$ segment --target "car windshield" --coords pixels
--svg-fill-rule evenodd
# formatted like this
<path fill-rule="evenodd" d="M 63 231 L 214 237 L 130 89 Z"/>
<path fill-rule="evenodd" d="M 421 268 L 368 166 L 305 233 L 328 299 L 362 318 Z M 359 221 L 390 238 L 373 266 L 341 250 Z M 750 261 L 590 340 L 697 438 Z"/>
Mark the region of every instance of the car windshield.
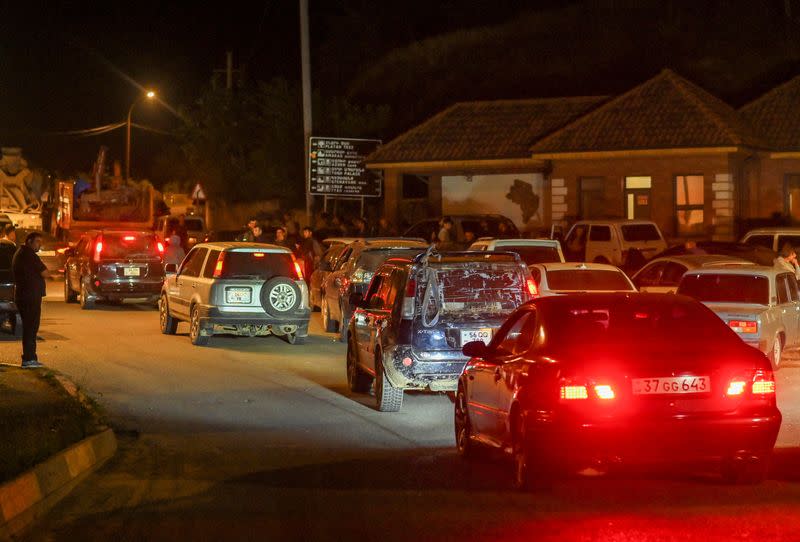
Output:
<path fill-rule="evenodd" d="M 551 246 L 512 245 L 504 245 L 495 247 L 495 250 L 501 251 L 513 252 L 519 255 L 522 260 L 528 265 L 543 263 L 549 263 L 562 261 L 558 251 L 555 247 Z"/>
<path fill-rule="evenodd" d="M 156 237 L 151 234 L 135 233 L 103 233 L 98 239 L 98 244 L 102 242 L 102 247 L 99 253 L 100 259 L 107 260 L 133 258 L 155 258 L 159 257 L 159 253 Z"/>
<path fill-rule="evenodd" d="M 286 253 L 249 252 L 234 251 L 224 252 L 223 270 L 219 278 L 251 278 L 265 280 L 278 276 L 288 277 L 294 280 L 296 276 L 291 255 Z"/>
<path fill-rule="evenodd" d="M 594 290 L 617 291 L 629 291 L 633 290 L 626 276 L 621 271 L 588 269 L 575 269 L 571 270 L 556 270 L 547 272 L 547 280 L 549 289 L 559 291 L 590 291 Z"/>
<path fill-rule="evenodd" d="M 678 289 L 677 293 L 689 296 L 703 302 L 758 304 L 766 305 L 769 301 L 769 280 L 766 276 L 739 274 L 690 274 L 684 276 Z"/>
<path fill-rule="evenodd" d="M 630 224 L 621 226 L 622 235 L 625 241 L 631 242 L 642 241 L 649 241 L 660 240 L 661 238 L 657 229 L 654 224 Z"/>
<path fill-rule="evenodd" d="M 556 348 L 584 348 L 591 343 L 611 344 L 623 348 L 638 348 L 645 343 L 650 350 L 655 345 L 673 348 L 676 338 L 684 338 L 688 341 L 701 337 L 711 345 L 717 341 L 724 345 L 731 340 L 731 332 L 717 316 L 701 305 L 676 299 L 653 298 L 647 299 L 580 299 L 584 296 L 565 296 L 556 298 L 560 301 L 547 307 L 547 341 Z"/>

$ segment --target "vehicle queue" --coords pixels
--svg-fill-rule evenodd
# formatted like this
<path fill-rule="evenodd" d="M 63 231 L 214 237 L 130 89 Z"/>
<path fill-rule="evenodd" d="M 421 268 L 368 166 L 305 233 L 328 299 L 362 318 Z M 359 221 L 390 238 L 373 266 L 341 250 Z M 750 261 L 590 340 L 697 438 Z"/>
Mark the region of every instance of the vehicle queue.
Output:
<path fill-rule="evenodd" d="M 714 464 L 727 481 L 757 483 L 765 478 L 782 417 L 776 406 L 774 373 L 785 349 L 800 345 L 800 288 L 788 248 L 779 259 L 765 243 L 688 243 L 669 249 L 655 224 L 641 221 L 578 222 L 567 234 L 563 245 L 552 239 L 477 239 L 464 250 L 447 250 L 412 237 L 350 238 L 322 241 L 326 249 L 310 277 L 290 249 L 265 243 L 205 242 L 194 245 L 180 264 L 166 266 L 163 280 L 150 264 L 165 252 L 161 240 L 145 232 L 107 231 L 88 233 L 84 243 L 67 250 L 65 300 L 90 309 L 104 292 L 108 301 L 145 295 L 158 306 L 161 333 L 174 334 L 180 321 L 189 322 L 191 343 L 202 347 L 220 333 L 250 336 L 275 335 L 294 345 L 306 339 L 312 310 L 320 309 L 325 332 L 336 332 L 347 348 L 343 365 L 352 393 L 374 393 L 377 409 L 386 413 L 401 410 L 406 389 L 446 392 L 453 402 L 455 439 L 459 454 L 470 459 L 478 447 L 492 448 L 512 458 L 514 486 L 526 489 L 551 482 L 555 477 L 589 468 L 605 472 L 619 465 L 646 463 Z M 620 270 L 627 260 L 641 258 L 639 269 Z M 161 282 L 160 293 L 151 290 L 153 278 Z"/>

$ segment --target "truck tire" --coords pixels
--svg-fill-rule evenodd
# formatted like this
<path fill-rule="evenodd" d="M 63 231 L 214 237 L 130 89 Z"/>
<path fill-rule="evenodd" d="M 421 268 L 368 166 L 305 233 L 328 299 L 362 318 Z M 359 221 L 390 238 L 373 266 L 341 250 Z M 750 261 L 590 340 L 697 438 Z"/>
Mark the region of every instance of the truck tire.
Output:
<path fill-rule="evenodd" d="M 377 409 L 382 412 L 397 412 L 401 410 L 403 401 L 403 396 L 404 392 L 402 388 L 397 388 L 393 386 L 386 376 L 382 361 L 380 351 L 376 356 L 375 371 L 376 375 L 375 380 L 375 393 Z"/>
<path fill-rule="evenodd" d="M 285 316 L 289 314 L 299 307 L 302 301 L 301 291 L 295 282 L 289 279 L 282 277 L 275 277 L 265 282 L 261 289 L 261 304 L 265 311 L 272 316 L 279 317 Z"/>

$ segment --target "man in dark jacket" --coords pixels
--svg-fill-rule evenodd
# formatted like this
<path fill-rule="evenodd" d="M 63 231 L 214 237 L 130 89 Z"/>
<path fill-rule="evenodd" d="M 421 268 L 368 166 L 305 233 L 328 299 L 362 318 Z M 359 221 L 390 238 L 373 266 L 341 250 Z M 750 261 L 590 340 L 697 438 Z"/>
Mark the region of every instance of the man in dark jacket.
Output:
<path fill-rule="evenodd" d="M 15 301 L 22 320 L 23 332 L 23 342 L 22 367 L 29 368 L 41 367 L 36 354 L 36 342 L 41 316 L 41 302 L 46 293 L 45 279 L 49 274 L 46 267 L 37 255 L 42 243 L 42 233 L 34 231 L 28 234 L 23 245 L 18 248 L 13 258 L 12 267 L 15 284 Z"/>

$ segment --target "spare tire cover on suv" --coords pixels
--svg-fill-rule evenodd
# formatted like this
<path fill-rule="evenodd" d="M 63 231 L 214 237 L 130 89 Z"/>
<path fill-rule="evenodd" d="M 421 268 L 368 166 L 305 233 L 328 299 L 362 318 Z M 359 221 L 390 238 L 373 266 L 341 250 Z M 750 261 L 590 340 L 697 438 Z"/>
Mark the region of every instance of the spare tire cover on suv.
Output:
<path fill-rule="evenodd" d="M 300 305 L 302 298 L 300 289 L 295 282 L 287 278 L 281 277 L 275 277 L 265 282 L 261 289 L 261 303 L 263 308 L 268 314 L 278 317 L 286 315 L 292 312 Z"/>

